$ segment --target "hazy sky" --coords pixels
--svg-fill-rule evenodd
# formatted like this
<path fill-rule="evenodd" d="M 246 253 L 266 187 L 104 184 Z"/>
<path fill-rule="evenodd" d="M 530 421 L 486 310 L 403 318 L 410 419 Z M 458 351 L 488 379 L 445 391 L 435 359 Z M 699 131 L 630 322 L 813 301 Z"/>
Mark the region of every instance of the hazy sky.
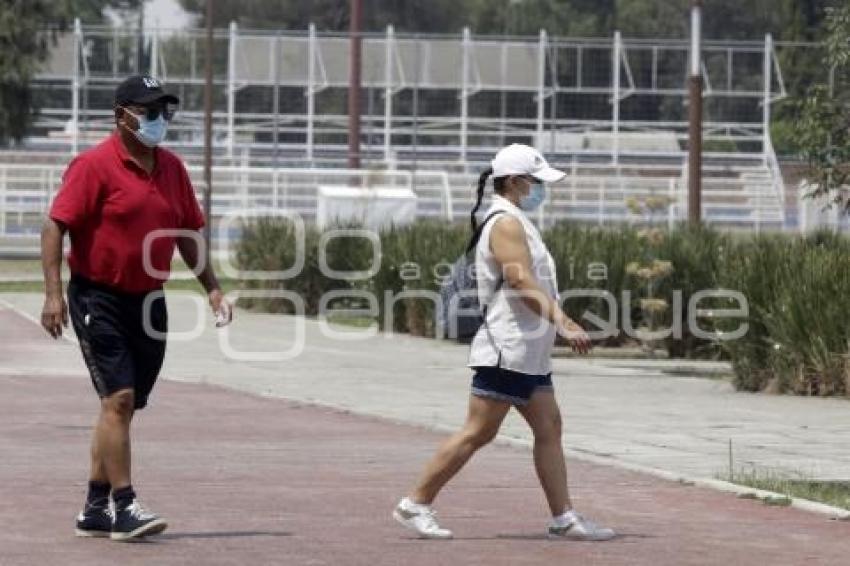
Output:
<path fill-rule="evenodd" d="M 191 18 L 189 14 L 184 11 L 177 0 L 148 0 L 145 9 L 145 19 L 146 27 L 177 28 L 185 27 L 191 23 Z"/>

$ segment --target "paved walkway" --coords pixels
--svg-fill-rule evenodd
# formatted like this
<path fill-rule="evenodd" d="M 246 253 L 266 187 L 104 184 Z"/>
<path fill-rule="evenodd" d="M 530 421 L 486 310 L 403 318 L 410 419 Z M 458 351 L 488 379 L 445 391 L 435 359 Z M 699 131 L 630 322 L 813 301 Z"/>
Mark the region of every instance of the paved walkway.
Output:
<path fill-rule="evenodd" d="M 559 359 L 554 361 L 556 391 L 566 419 L 566 446 L 573 451 L 624 463 L 709 479 L 728 472 L 731 439 L 734 468 L 750 465 L 801 472 L 822 479 L 850 479 L 850 404 L 847 400 L 737 393 L 726 381 L 670 375 L 662 370 L 677 363 L 591 359 Z M 403 335 L 377 337 L 356 341 L 343 341 L 324 337 L 316 321 L 239 311 L 229 334 L 233 348 L 243 351 L 285 350 L 291 346 L 301 323 L 306 348 L 300 356 L 284 362 L 243 362 L 226 357 L 220 344 L 223 334 L 207 321 L 200 336 L 184 342 L 175 335 L 171 341 L 163 375 L 171 380 L 217 384 L 252 393 L 338 407 L 357 412 L 430 427 L 457 427 L 464 418 L 470 373 L 465 368 L 467 347 Z M 43 373 L 83 375 L 85 371 L 78 351 L 71 343 L 61 343 L 48 350 L 49 356 L 33 357 L 25 345 L 2 365 L 19 374 Z M 190 294 L 170 294 L 171 330 L 177 333 L 190 330 L 197 318 Z M 0 302 L 37 317 L 43 300 L 39 294 L 3 294 Z M 527 440 L 531 437 L 523 420 L 512 414 L 503 430 L 503 436 Z"/>
<path fill-rule="evenodd" d="M 418 541 L 395 524 L 388 514 L 396 500 L 408 487 L 443 436 L 415 427 L 277 399 L 266 399 L 215 386 L 162 382 L 150 408 L 139 414 L 134 426 L 135 483 L 146 503 L 171 520 L 170 530 L 148 544 L 131 545 L 72 537 L 72 520 L 84 492 L 90 426 L 97 406 L 86 379 L 58 366 L 72 345 L 43 340 L 36 327 L 5 310 L 0 315 L 0 520 L 0 565 L 166 565 L 281 564 L 350 566 L 487 564 L 516 566 L 533 564 L 729 566 L 759 563 L 781 565 L 834 565 L 845 563 L 848 524 L 792 509 L 773 507 L 606 466 L 574 461 L 570 466 L 572 491 L 581 510 L 621 531 L 620 539 L 601 544 L 548 541 L 541 537 L 547 514 L 527 450 L 492 445 L 481 452 L 438 500 L 442 518 L 458 535 L 455 541 Z M 29 359 L 41 363 L 45 371 L 16 375 L 9 370 Z"/>

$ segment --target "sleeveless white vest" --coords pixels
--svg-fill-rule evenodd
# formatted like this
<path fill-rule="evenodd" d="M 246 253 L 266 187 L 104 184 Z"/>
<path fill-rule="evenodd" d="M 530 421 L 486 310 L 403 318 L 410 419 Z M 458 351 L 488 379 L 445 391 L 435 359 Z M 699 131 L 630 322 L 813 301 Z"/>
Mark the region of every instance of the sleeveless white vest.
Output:
<path fill-rule="evenodd" d="M 523 224 L 531 254 L 532 271 L 540 286 L 552 298 L 558 300 L 555 264 L 536 227 L 526 216 L 524 212 L 505 198 L 495 195 L 485 218 L 496 211 L 504 211 L 485 225 L 475 251 L 475 264 L 480 305 L 485 309 L 485 322 L 479 329 L 472 341 L 468 366 L 473 367 L 499 367 L 527 374 L 543 375 L 551 372 L 551 355 L 556 334 L 555 326 L 541 317 L 524 304 L 519 294 L 503 280 L 502 266 L 495 261 L 490 246 L 490 229 L 507 214 L 516 218 Z"/>

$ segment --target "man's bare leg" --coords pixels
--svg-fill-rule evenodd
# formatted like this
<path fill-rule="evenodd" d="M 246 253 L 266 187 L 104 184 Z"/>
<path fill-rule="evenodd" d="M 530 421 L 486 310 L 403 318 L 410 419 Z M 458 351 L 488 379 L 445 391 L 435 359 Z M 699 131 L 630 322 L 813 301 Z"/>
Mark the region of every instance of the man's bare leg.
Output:
<path fill-rule="evenodd" d="M 102 399 L 100 416 L 96 425 L 92 459 L 93 460 L 92 475 L 103 473 L 114 491 L 131 486 L 131 463 L 130 424 L 134 410 L 134 393 L 132 389 L 124 389 Z M 100 463 L 98 467 L 98 458 Z"/>

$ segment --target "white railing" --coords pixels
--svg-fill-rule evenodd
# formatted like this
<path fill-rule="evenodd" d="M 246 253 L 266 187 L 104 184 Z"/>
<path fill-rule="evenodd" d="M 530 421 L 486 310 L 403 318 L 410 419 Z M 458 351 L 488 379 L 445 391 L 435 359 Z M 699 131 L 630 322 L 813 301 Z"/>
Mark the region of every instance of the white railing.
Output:
<path fill-rule="evenodd" d="M 0 165 L 0 237 L 30 236 L 38 233 L 44 213 L 52 200 L 54 192 L 59 186 L 64 168 L 58 167 L 19 164 L 17 165 Z"/>
<path fill-rule="evenodd" d="M 213 171 L 213 205 L 214 217 L 235 209 L 244 210 L 271 208 L 291 210 L 309 219 L 315 218 L 318 186 L 326 185 L 409 188 L 418 196 L 418 216 L 448 220 L 454 218 L 454 205 L 447 173 L 439 171 L 352 170 L 346 169 L 277 169 L 275 168 L 235 167 L 215 167 Z M 60 185 L 64 167 L 6 163 L 0 165 L 0 236 L 8 238 L 31 237 L 38 234 L 42 219 Z M 203 168 L 190 164 L 187 169 L 200 199 L 204 189 Z"/>
<path fill-rule="evenodd" d="M 850 188 L 846 188 L 837 193 L 833 193 L 827 196 L 813 197 L 808 196 L 815 188 L 806 182 L 801 182 L 797 189 L 798 209 L 798 222 L 800 232 L 804 234 L 822 230 L 827 230 L 839 233 L 845 233 L 850 232 L 850 215 L 844 213 L 841 204 L 837 204 L 833 201 L 840 194 L 845 200 L 850 198 Z"/>
<path fill-rule="evenodd" d="M 571 167 L 566 168 L 567 176 L 564 181 L 552 186 L 539 221 L 544 227 L 560 220 L 580 221 L 599 225 L 623 222 L 650 222 L 650 214 L 637 215 L 628 210 L 627 201 L 632 198 L 642 202 L 649 197 L 664 197 L 671 203 L 663 213 L 655 213 L 654 217 L 663 217 L 669 227 L 685 219 L 687 200 L 687 177 L 680 175 L 678 166 L 658 164 L 609 165 L 573 163 Z M 702 216 L 706 223 L 720 226 L 760 228 L 763 224 L 777 230 L 783 228 L 785 221 L 784 202 L 778 198 L 771 172 L 762 165 L 708 165 L 703 167 Z M 476 175 L 449 175 L 457 210 L 456 220 L 465 218 L 474 203 Z"/>
<path fill-rule="evenodd" d="M 770 173 L 773 186 L 773 195 L 778 200 L 784 212 L 787 206 L 786 199 L 786 189 L 784 179 L 774 147 L 772 143 L 772 139 L 768 132 L 765 138 L 765 156 L 766 164 Z"/>
<path fill-rule="evenodd" d="M 317 189 L 321 186 L 392 187 L 409 189 L 417 195 L 419 203 L 418 216 L 447 219 L 453 218 L 453 203 L 447 173 L 439 171 L 414 172 L 397 170 L 367 170 L 292 168 L 280 169 L 230 166 L 226 167 L 215 167 L 213 173 L 213 209 L 215 214 L 223 214 L 235 208 L 246 210 L 261 208 L 285 209 L 299 214 L 309 219 L 315 217 L 317 202 Z M 191 164 L 187 169 L 196 188 L 200 194 L 204 187 L 203 168 Z"/>
<path fill-rule="evenodd" d="M 319 186 L 347 186 L 408 188 L 418 197 L 417 217 L 464 222 L 474 203 L 477 175 L 432 171 L 322 169 L 227 166 L 213 168 L 213 218 L 238 210 L 275 209 L 297 213 L 309 221 L 316 217 Z M 683 219 L 687 182 L 679 177 L 677 166 L 653 165 L 624 165 L 617 167 L 588 164 L 573 164 L 565 181 L 551 187 L 550 195 L 536 220 L 545 227 L 562 220 L 586 222 L 600 225 L 614 223 L 644 223 L 661 217 L 670 226 Z M 707 165 L 703 186 L 703 217 L 707 223 L 722 226 L 759 228 L 763 225 L 781 229 L 784 225 L 785 209 L 781 191 L 777 194 L 775 177 L 768 167 Z M 7 240 L 31 241 L 38 235 L 42 219 L 60 185 L 65 166 L 0 163 L 0 236 Z M 635 215 L 626 204 L 631 199 L 644 200 L 649 197 L 667 197 L 671 203 L 664 212 L 652 215 Z M 189 165 L 187 169 L 200 198 L 204 188 L 201 166 Z"/>

